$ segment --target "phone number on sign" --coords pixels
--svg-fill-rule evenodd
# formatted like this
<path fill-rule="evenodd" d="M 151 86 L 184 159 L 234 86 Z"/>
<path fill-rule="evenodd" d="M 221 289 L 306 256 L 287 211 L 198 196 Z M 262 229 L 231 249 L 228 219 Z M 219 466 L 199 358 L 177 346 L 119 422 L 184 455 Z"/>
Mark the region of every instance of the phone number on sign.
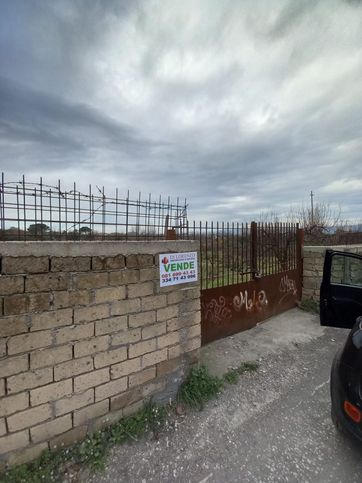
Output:
<path fill-rule="evenodd" d="M 171 275 L 171 276 L 167 274 L 162 274 L 162 282 L 165 283 L 173 281 L 185 280 L 196 279 L 196 273 L 180 274 L 175 273 Z"/>

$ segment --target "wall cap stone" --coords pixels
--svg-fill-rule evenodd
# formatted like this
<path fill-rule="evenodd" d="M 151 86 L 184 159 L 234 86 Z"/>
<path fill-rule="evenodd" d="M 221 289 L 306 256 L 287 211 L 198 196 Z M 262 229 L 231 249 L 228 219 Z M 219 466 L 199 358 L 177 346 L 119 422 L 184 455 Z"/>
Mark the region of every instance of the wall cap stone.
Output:
<path fill-rule="evenodd" d="M 308 253 L 315 253 L 319 254 L 323 253 L 324 254 L 327 249 L 329 249 L 339 251 L 344 251 L 351 252 L 349 251 L 358 249 L 362 250 L 362 244 L 355 244 L 353 245 L 342 245 L 320 246 L 304 246 L 303 249 L 303 254 Z"/>
<path fill-rule="evenodd" d="M 49 256 L 66 257 L 99 256 L 110 256 L 137 254 L 150 254 L 155 255 L 159 253 L 196 251 L 199 247 L 199 241 L 195 240 L 180 240 L 174 241 L 161 240 L 157 241 L 31 241 L 27 242 L 15 241 L 0 242 L 0 256 L 20 257 L 29 256 L 41 257 L 45 254 Z"/>

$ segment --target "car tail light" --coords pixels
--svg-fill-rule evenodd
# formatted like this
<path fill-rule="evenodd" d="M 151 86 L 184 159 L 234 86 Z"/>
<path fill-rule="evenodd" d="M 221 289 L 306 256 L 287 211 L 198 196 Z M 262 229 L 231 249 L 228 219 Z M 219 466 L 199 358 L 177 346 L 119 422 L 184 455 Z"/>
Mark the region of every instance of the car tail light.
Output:
<path fill-rule="evenodd" d="M 362 418 L 361 413 L 361 411 L 355 406 L 351 403 L 349 401 L 345 400 L 344 403 L 344 410 L 345 412 L 354 422 L 359 423 L 360 423 Z"/>

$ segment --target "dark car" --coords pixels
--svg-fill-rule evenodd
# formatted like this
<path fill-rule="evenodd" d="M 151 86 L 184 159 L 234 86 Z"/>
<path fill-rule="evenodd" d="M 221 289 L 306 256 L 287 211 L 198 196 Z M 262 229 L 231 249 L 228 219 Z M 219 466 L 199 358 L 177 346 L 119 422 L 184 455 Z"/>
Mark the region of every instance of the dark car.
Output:
<path fill-rule="evenodd" d="M 336 355 L 332 364 L 330 385 L 332 406 L 331 410 L 333 423 L 341 430 L 352 435 L 362 443 L 362 256 L 352 253 L 327 250 L 325 256 L 323 278 L 320 293 L 320 319 L 321 325 L 326 326 L 351 329 L 344 346 Z"/>

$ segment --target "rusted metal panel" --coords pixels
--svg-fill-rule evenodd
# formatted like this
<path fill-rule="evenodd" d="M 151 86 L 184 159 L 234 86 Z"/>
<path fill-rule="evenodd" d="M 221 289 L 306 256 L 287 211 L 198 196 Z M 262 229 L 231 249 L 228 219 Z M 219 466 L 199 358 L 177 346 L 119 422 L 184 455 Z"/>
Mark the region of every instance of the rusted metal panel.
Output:
<path fill-rule="evenodd" d="M 296 306 L 301 297 L 301 276 L 299 268 L 267 276 L 247 282 L 215 288 L 201 290 L 201 310 L 202 344 L 251 328 L 259 322 Z"/>

